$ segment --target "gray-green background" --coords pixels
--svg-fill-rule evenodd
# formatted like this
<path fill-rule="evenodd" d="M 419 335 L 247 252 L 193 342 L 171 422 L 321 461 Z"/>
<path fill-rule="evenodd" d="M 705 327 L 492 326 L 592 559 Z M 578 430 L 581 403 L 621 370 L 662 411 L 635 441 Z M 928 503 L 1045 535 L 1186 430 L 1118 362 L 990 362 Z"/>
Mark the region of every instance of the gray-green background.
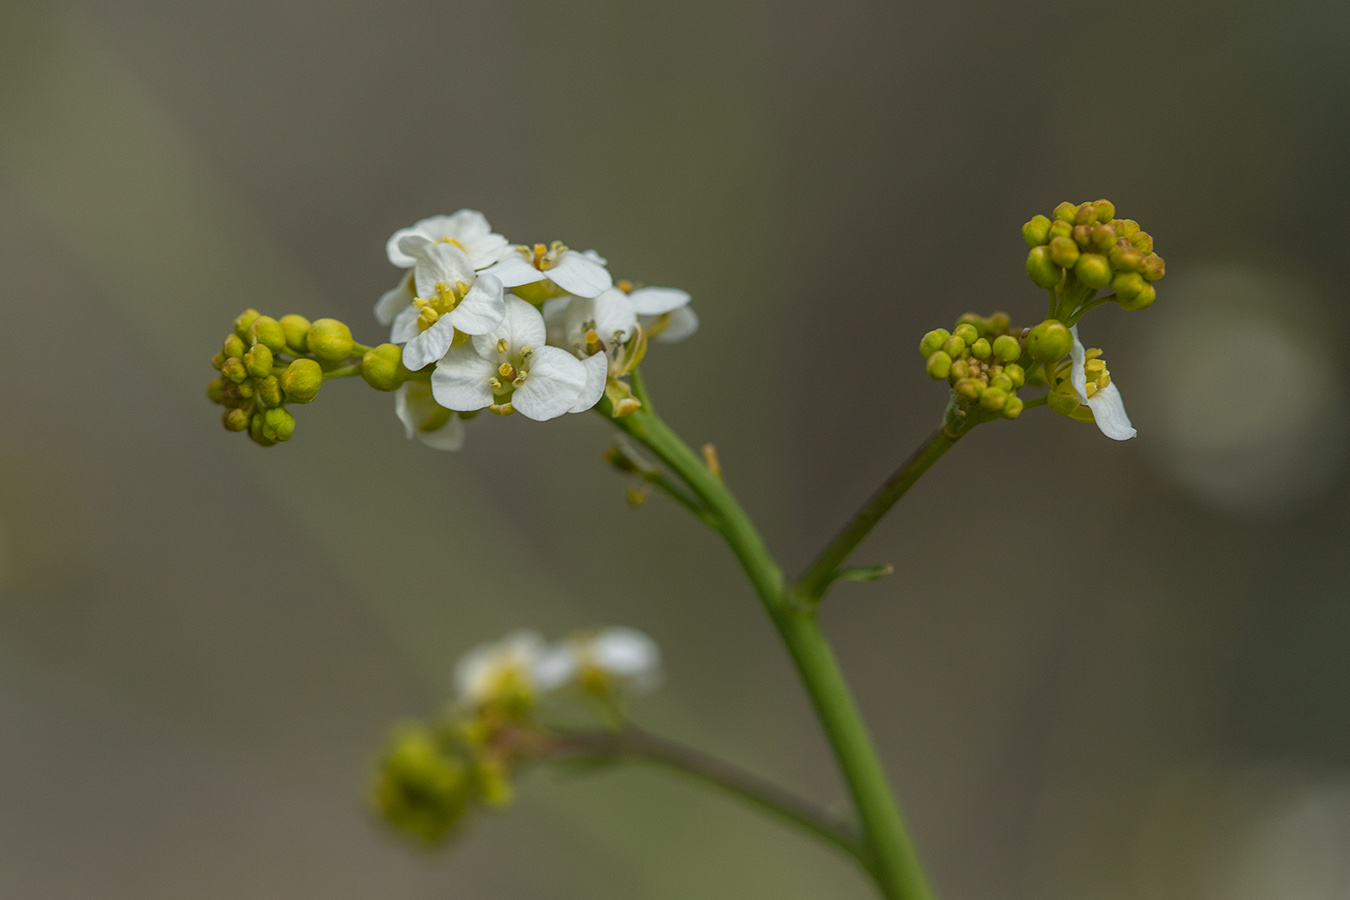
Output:
<path fill-rule="evenodd" d="M 599 418 L 475 420 L 464 453 L 443 455 L 404 440 L 388 396 L 338 382 L 300 415 L 293 443 L 266 452 L 222 430 L 203 392 L 215 346 L 242 307 L 344 318 L 367 343 L 383 338 L 368 309 L 397 276 L 382 255 L 387 235 L 421 216 L 471 206 L 510 237 L 599 248 L 617 275 L 690 290 L 704 326 L 692 342 L 656 349 L 645 368 L 665 416 L 693 442 L 716 441 L 730 483 L 793 568 L 932 427 L 945 401 L 914 351 L 920 334 L 972 308 L 1033 320 L 1045 301 L 1022 273 L 1021 221 L 1061 201 L 1109 197 L 1155 235 L 1170 272 L 1149 312 L 1092 314 L 1083 335 L 1105 351 L 1141 436 L 1124 446 L 1043 410 L 977 432 L 948 456 L 864 547 L 860 560 L 896 563 L 895 578 L 838 590 L 824 614 L 944 898 L 1350 898 L 1350 627 L 1344 354 L 1350 7 L 1335 3 L 517 3 L 9 2 L 0 13 L 0 896 L 16 898 L 866 898 L 867 886 L 827 850 L 659 772 L 525 779 L 516 808 L 481 821 L 447 854 L 413 853 L 370 823 L 360 803 L 369 760 L 391 722 L 435 709 L 464 648 L 526 624 L 553 634 L 611 621 L 644 628 L 666 648 L 668 687 L 638 708 L 641 721 L 763 771 L 826 803 L 844 794 L 790 668 L 736 569 L 710 535 L 658 497 L 635 513 L 600 458 L 610 433 Z"/>

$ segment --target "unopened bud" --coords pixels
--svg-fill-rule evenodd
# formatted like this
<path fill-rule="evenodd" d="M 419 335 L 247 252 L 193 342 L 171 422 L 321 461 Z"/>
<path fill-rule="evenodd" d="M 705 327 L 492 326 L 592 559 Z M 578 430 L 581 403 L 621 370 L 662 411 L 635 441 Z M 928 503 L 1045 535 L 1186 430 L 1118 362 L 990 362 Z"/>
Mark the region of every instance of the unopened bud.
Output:
<path fill-rule="evenodd" d="M 962 378 L 953 385 L 953 389 L 956 395 L 960 398 L 967 401 L 972 401 L 978 398 L 985 389 L 985 385 L 981 382 L 973 378 Z"/>
<path fill-rule="evenodd" d="M 979 329 L 970 321 L 961 321 L 953 331 L 954 336 L 961 338 L 966 346 L 973 345 L 980 337 Z M 977 321 L 979 316 L 974 316 Z M 966 315 L 961 318 L 966 319 Z M 973 314 L 966 314 L 969 316 Z"/>
<path fill-rule="evenodd" d="M 1065 200 L 1054 208 L 1053 215 L 1054 219 L 1058 221 L 1073 222 L 1077 213 L 1077 206 Z"/>
<path fill-rule="evenodd" d="M 1021 355 L 1022 351 L 1020 341 L 1011 335 L 1003 334 L 994 341 L 992 348 L 994 357 L 1004 363 L 1015 362 Z"/>
<path fill-rule="evenodd" d="M 284 408 L 272 408 L 265 411 L 263 430 L 264 435 L 276 441 L 281 442 L 287 441 L 292 437 L 295 427 L 295 421 L 292 415 Z"/>
<path fill-rule="evenodd" d="M 971 352 L 974 357 L 981 360 L 988 360 L 992 354 L 992 348 L 989 341 L 985 338 L 980 338 L 971 345 Z"/>
<path fill-rule="evenodd" d="M 983 391 L 979 398 L 980 406 L 985 409 L 991 411 L 999 411 L 1003 408 L 1008 398 L 1008 394 L 1006 390 L 1000 388 L 990 387 Z"/>
<path fill-rule="evenodd" d="M 257 396 L 265 406 L 270 408 L 281 406 L 284 398 L 281 386 L 277 376 L 269 375 L 257 382 Z"/>
<path fill-rule="evenodd" d="M 1143 278 L 1136 272 L 1120 272 L 1114 276 L 1111 285 L 1114 293 L 1120 302 L 1124 303 L 1132 300 L 1142 292 L 1146 284 Z"/>
<path fill-rule="evenodd" d="M 1095 223 L 1097 214 L 1096 210 L 1091 203 L 1084 203 L 1076 207 L 1074 225 L 1086 225 Z"/>
<path fill-rule="evenodd" d="M 963 358 L 954 360 L 951 365 L 950 376 L 953 380 L 957 380 L 968 377 L 969 374 L 970 364 L 968 359 Z"/>
<path fill-rule="evenodd" d="M 1103 254 L 1108 253 L 1118 240 L 1118 235 L 1114 227 L 1108 224 L 1097 225 L 1092 234 L 1092 247 Z"/>
<path fill-rule="evenodd" d="M 1111 222 L 1114 218 L 1115 212 L 1114 204 L 1110 201 L 1105 199 L 1100 199 L 1092 204 L 1096 213 L 1096 218 L 1098 222 L 1103 224 Z"/>
<path fill-rule="evenodd" d="M 407 369 L 401 364 L 402 348 L 394 344 L 386 343 L 372 349 L 363 355 L 361 370 L 362 377 L 371 387 L 381 391 L 393 391 L 402 385 L 409 374 Z"/>
<path fill-rule="evenodd" d="M 1136 295 L 1128 300 L 1122 300 L 1120 303 L 1121 308 L 1128 311 L 1137 311 L 1148 307 L 1156 300 L 1156 290 L 1152 284 L 1145 283 L 1142 290 Z"/>
<path fill-rule="evenodd" d="M 952 365 L 952 359 L 947 353 L 939 350 L 929 356 L 927 362 L 927 372 L 929 376 L 936 380 L 946 379 L 950 373 Z"/>
<path fill-rule="evenodd" d="M 307 352 L 307 337 L 311 324 L 309 320 L 296 314 L 289 314 L 282 317 L 279 321 L 282 327 L 284 338 L 288 348 L 292 355 L 299 355 Z"/>
<path fill-rule="evenodd" d="M 255 309 L 250 308 L 241 313 L 234 321 L 233 326 L 235 334 L 242 339 L 247 339 L 249 330 L 252 324 L 259 316 L 259 312 Z"/>
<path fill-rule="evenodd" d="M 1027 273 L 1034 283 L 1043 288 L 1054 288 L 1062 278 L 1062 269 L 1051 260 L 1050 251 L 1046 246 L 1038 246 L 1030 251 L 1027 258 L 1026 267 Z"/>
<path fill-rule="evenodd" d="M 217 352 L 211 359 L 211 365 L 217 370 L 221 370 L 226 358 L 227 358 L 223 352 Z"/>
<path fill-rule="evenodd" d="M 352 353 L 353 341 L 350 329 L 343 323 L 335 319 L 325 318 L 314 321 L 308 331 L 307 342 L 308 350 L 321 360 L 335 362 L 345 359 Z"/>
<path fill-rule="evenodd" d="M 1004 371 L 991 376 L 989 383 L 990 388 L 996 388 L 1010 392 L 1013 388 L 1012 380 Z"/>
<path fill-rule="evenodd" d="M 1055 237 L 1072 237 L 1073 226 L 1070 221 L 1057 220 L 1052 223 L 1049 234 L 1051 239 Z"/>
<path fill-rule="evenodd" d="M 270 375 L 274 359 L 272 351 L 265 345 L 260 343 L 251 348 L 244 356 L 243 361 L 248 374 L 255 378 L 264 378 Z"/>
<path fill-rule="evenodd" d="M 1010 379 L 1013 389 L 1019 389 L 1025 384 L 1026 378 L 1024 369 L 1019 365 L 1015 363 L 1011 363 L 1004 367 L 1004 374 Z"/>
<path fill-rule="evenodd" d="M 280 385 L 284 392 L 288 401 L 301 404 L 312 402 L 322 386 L 322 369 L 315 360 L 303 358 L 295 360 L 289 364 L 280 379 Z"/>
<path fill-rule="evenodd" d="M 1009 330 L 1011 323 L 1009 315 L 1004 312 L 995 312 L 988 317 L 984 322 L 986 334 L 998 335 L 1005 334 Z"/>
<path fill-rule="evenodd" d="M 1151 253 L 1153 249 L 1153 238 L 1146 232 L 1141 231 L 1129 236 L 1130 244 L 1142 253 L 1147 254 Z"/>
<path fill-rule="evenodd" d="M 1136 220 L 1128 219 L 1119 219 L 1114 223 L 1121 237 L 1128 238 L 1140 231 L 1140 227 Z"/>
<path fill-rule="evenodd" d="M 1109 259 L 1113 268 L 1118 271 L 1138 271 L 1142 265 L 1144 257 L 1139 251 L 1130 246 L 1123 247 L 1118 244 L 1110 250 Z"/>
<path fill-rule="evenodd" d="M 921 340 L 920 349 L 921 355 L 926 359 L 942 347 L 944 343 L 951 335 L 946 329 L 939 328 L 926 333 Z"/>
<path fill-rule="evenodd" d="M 1103 256 L 1093 253 L 1083 253 L 1079 258 L 1075 266 L 1075 273 L 1080 281 L 1089 287 L 1096 289 L 1104 287 L 1112 281 L 1112 271 L 1108 260 Z"/>
<path fill-rule="evenodd" d="M 243 362 L 237 358 L 232 357 L 227 359 L 222 367 L 221 372 L 224 377 L 237 384 L 241 383 L 248 378 L 248 374 Z"/>
<path fill-rule="evenodd" d="M 226 381 L 222 378 L 218 377 L 211 380 L 208 384 L 207 395 L 211 402 L 218 404 L 224 403 L 223 402 Z"/>
<path fill-rule="evenodd" d="M 1002 415 L 1008 419 L 1015 419 L 1020 415 L 1024 407 L 1024 403 L 1021 398 L 1011 394 L 1007 399 L 1002 410 Z"/>
<path fill-rule="evenodd" d="M 942 352 L 944 352 L 953 359 L 961 356 L 964 352 L 966 348 L 966 343 L 962 337 L 957 335 L 954 335 L 945 341 L 942 347 Z"/>
<path fill-rule="evenodd" d="M 1159 280 L 1165 276 L 1165 264 L 1163 258 L 1155 254 L 1150 254 L 1143 259 L 1141 266 L 1141 273 L 1143 278 L 1147 281 L 1151 282 Z"/>
<path fill-rule="evenodd" d="M 268 316 L 259 316 L 251 325 L 248 334 L 249 340 L 256 344 L 262 344 L 274 353 L 283 353 L 286 349 L 284 332 L 280 324 L 274 319 Z"/>
<path fill-rule="evenodd" d="M 1072 236 L 1074 241 L 1081 249 L 1085 250 L 1090 249 L 1095 231 L 1094 227 L 1090 225 L 1078 225 L 1073 228 Z"/>
<path fill-rule="evenodd" d="M 222 351 L 225 357 L 229 358 L 242 359 L 248 348 L 244 341 L 236 335 L 231 334 L 225 338 L 222 347 Z"/>
<path fill-rule="evenodd" d="M 1026 339 L 1026 347 L 1032 359 L 1038 362 L 1056 362 L 1068 354 L 1072 346 L 1072 335 L 1067 327 L 1059 320 L 1049 319 L 1032 328 Z"/>
<path fill-rule="evenodd" d="M 1048 246 L 1050 258 L 1056 266 L 1063 268 L 1073 268 L 1080 254 L 1080 250 L 1073 238 L 1063 237 L 1055 237 L 1050 242 Z"/>
<path fill-rule="evenodd" d="M 1037 215 L 1023 225 L 1022 232 L 1024 239 L 1029 247 L 1033 247 L 1043 245 L 1048 241 L 1051 222 L 1045 215 Z"/>
<path fill-rule="evenodd" d="M 234 386 L 234 392 L 236 396 L 244 400 L 250 400 L 255 394 L 254 381 L 250 379 L 242 382 Z"/>
<path fill-rule="evenodd" d="M 249 428 L 250 422 L 250 414 L 242 408 L 233 408 L 227 410 L 223 415 L 222 420 L 224 427 L 228 430 L 234 432 L 244 431 Z"/>

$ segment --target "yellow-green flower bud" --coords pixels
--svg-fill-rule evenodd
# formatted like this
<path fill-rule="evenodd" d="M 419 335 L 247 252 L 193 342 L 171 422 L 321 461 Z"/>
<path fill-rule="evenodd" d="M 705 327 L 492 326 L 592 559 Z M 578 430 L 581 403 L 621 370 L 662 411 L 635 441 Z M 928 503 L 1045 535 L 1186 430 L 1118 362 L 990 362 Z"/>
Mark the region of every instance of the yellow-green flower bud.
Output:
<path fill-rule="evenodd" d="M 1015 362 L 1021 355 L 1022 351 L 1020 341 L 1011 335 L 1003 334 L 994 341 L 992 348 L 994 357 L 1001 362 L 1006 363 Z"/>
<path fill-rule="evenodd" d="M 1104 254 L 1108 253 L 1118 240 L 1118 235 L 1114 227 L 1108 224 L 1097 225 L 1092 234 L 1091 243 L 1093 248 Z"/>
<path fill-rule="evenodd" d="M 1023 225 L 1022 232 L 1024 239 L 1029 247 L 1033 247 L 1043 245 L 1048 241 L 1051 222 L 1045 215 L 1037 215 Z"/>
<path fill-rule="evenodd" d="M 249 428 L 250 420 L 250 416 L 248 412 L 240 408 L 233 408 L 225 411 L 222 418 L 223 424 L 226 429 L 233 432 L 243 431 Z"/>
<path fill-rule="evenodd" d="M 286 346 L 284 332 L 280 324 L 270 316 L 260 316 L 251 323 L 248 333 L 248 338 L 252 343 L 264 345 L 275 354 L 285 352 Z"/>
<path fill-rule="evenodd" d="M 979 339 L 980 335 L 978 328 L 969 321 L 964 321 L 959 323 L 953 331 L 953 335 L 962 339 L 967 346 L 974 344 Z"/>
<path fill-rule="evenodd" d="M 1015 419 L 1020 415 L 1024 407 L 1024 403 L 1020 398 L 1015 395 L 1010 395 L 1006 400 L 1002 410 L 1002 415 L 1008 419 Z"/>
<path fill-rule="evenodd" d="M 1029 252 L 1026 265 L 1027 273 L 1034 283 L 1043 288 L 1052 288 L 1059 283 L 1063 275 L 1061 268 L 1054 263 L 1051 257 L 1049 248 L 1045 246 L 1038 246 Z M 1056 238 L 1051 240 L 1052 244 L 1060 238 Z"/>
<path fill-rule="evenodd" d="M 1137 272 L 1141 268 L 1144 257 L 1140 252 L 1132 247 L 1123 247 L 1118 244 L 1110 250 L 1109 259 L 1113 268 L 1117 271 L 1126 271 Z"/>
<path fill-rule="evenodd" d="M 402 350 L 398 345 L 386 343 L 372 349 L 362 356 L 361 376 L 371 387 L 381 391 L 393 391 L 402 385 L 409 374 L 407 369 L 401 364 Z"/>
<path fill-rule="evenodd" d="M 1050 242 L 1048 246 L 1049 257 L 1055 266 L 1063 268 L 1073 268 L 1080 254 L 1080 250 L 1073 238 L 1063 237 L 1055 237 Z"/>
<path fill-rule="evenodd" d="M 1140 227 L 1136 220 L 1128 219 L 1119 219 L 1114 223 L 1121 237 L 1128 238 L 1140 231 Z"/>
<path fill-rule="evenodd" d="M 946 341 L 951 335 L 946 329 L 939 328 L 926 333 L 921 340 L 920 347 L 920 353 L 926 359 L 941 348 Z"/>
<path fill-rule="evenodd" d="M 1155 254 L 1150 254 L 1143 259 L 1141 266 L 1141 275 L 1147 281 L 1151 282 L 1159 280 L 1165 276 L 1165 264 L 1163 258 Z"/>
<path fill-rule="evenodd" d="M 238 385 L 249 377 L 244 364 L 240 359 L 232 357 L 226 360 L 221 370 L 223 376 Z"/>
<path fill-rule="evenodd" d="M 956 395 L 960 398 L 967 401 L 972 401 L 978 398 L 985 389 L 985 385 L 977 379 L 971 378 L 961 378 L 953 385 L 953 389 Z"/>
<path fill-rule="evenodd" d="M 1146 232 L 1140 231 L 1129 236 L 1129 241 L 1134 248 L 1147 255 L 1153 251 L 1153 238 Z"/>
<path fill-rule="evenodd" d="M 257 394 L 260 401 L 267 407 L 278 407 L 282 405 L 284 399 L 280 382 L 276 376 L 269 375 L 257 382 Z"/>
<path fill-rule="evenodd" d="M 231 334 L 223 341 L 222 351 L 225 357 L 229 358 L 242 359 L 248 348 L 244 341 L 236 335 Z"/>
<path fill-rule="evenodd" d="M 1011 323 L 1009 315 L 1004 312 L 995 312 L 984 320 L 984 333 L 987 335 L 1000 335 L 1005 333 L 1009 330 Z"/>
<path fill-rule="evenodd" d="M 1013 384 L 1011 378 L 1005 373 L 1001 372 L 990 376 L 989 383 L 990 388 L 997 388 L 1009 392 L 1013 390 Z"/>
<path fill-rule="evenodd" d="M 301 404 L 311 402 L 317 395 L 322 385 L 322 369 L 316 360 L 301 358 L 291 362 L 281 376 L 280 384 L 286 396 L 287 401 Z"/>
<path fill-rule="evenodd" d="M 1025 383 L 1026 378 L 1024 369 L 1019 365 L 1015 363 L 1010 363 L 1004 367 L 1004 373 L 1010 380 L 1014 390 L 1022 387 Z"/>
<path fill-rule="evenodd" d="M 1093 253 L 1085 253 L 1080 255 L 1075 267 L 1075 273 L 1081 282 L 1091 288 L 1098 289 L 1106 286 L 1112 281 L 1112 271 L 1108 260 L 1103 256 Z"/>
<path fill-rule="evenodd" d="M 299 355 L 307 352 L 307 337 L 311 324 L 309 320 L 297 314 L 286 314 L 279 320 L 288 350 L 293 355 Z"/>
<path fill-rule="evenodd" d="M 974 357 L 981 360 L 988 360 L 992 354 L 992 348 L 990 342 L 985 338 L 978 338 L 971 346 L 971 352 Z"/>
<path fill-rule="evenodd" d="M 1136 311 L 1146 308 L 1152 304 L 1156 298 L 1156 290 L 1152 284 L 1145 283 L 1143 289 L 1136 295 L 1128 300 L 1121 299 L 1120 304 L 1121 308 L 1128 311 Z"/>
<path fill-rule="evenodd" d="M 281 442 L 289 440 L 293 434 L 295 426 L 295 421 L 293 417 L 286 409 L 278 407 L 266 410 L 264 417 L 263 432 L 266 437 L 276 441 Z"/>
<path fill-rule="evenodd" d="M 1054 219 L 1058 221 L 1064 221 L 1072 224 L 1077 213 L 1077 206 L 1067 201 L 1064 201 L 1056 206 L 1053 212 Z"/>
<path fill-rule="evenodd" d="M 1142 292 L 1146 284 L 1144 280 L 1138 273 L 1126 271 L 1117 273 L 1112 279 L 1111 286 L 1114 293 L 1120 302 L 1127 302 L 1132 300 Z"/>
<path fill-rule="evenodd" d="M 264 417 L 262 413 L 254 413 L 251 418 L 248 425 L 248 432 L 251 439 L 260 446 L 269 447 L 277 443 L 275 439 L 265 435 L 264 430 Z"/>
<path fill-rule="evenodd" d="M 1078 225 L 1073 228 L 1072 236 L 1073 240 L 1081 249 L 1086 250 L 1091 246 L 1095 229 L 1090 225 Z"/>
<path fill-rule="evenodd" d="M 243 361 L 248 374 L 255 378 L 264 378 L 270 375 L 274 359 L 272 351 L 265 345 L 260 343 L 251 348 L 244 356 Z"/>
<path fill-rule="evenodd" d="M 1049 234 L 1051 239 L 1055 237 L 1072 237 L 1073 226 L 1070 221 L 1057 220 L 1052 223 Z"/>
<path fill-rule="evenodd" d="M 1115 213 L 1114 205 L 1111 201 L 1104 199 L 1100 199 L 1092 204 L 1096 213 L 1096 220 L 1100 223 L 1105 224 L 1110 222 L 1114 219 Z"/>
<path fill-rule="evenodd" d="M 1072 346 L 1072 335 L 1069 330 L 1062 322 L 1052 319 L 1047 319 L 1031 329 L 1026 338 L 1026 348 L 1032 359 L 1038 362 L 1056 362 L 1068 354 Z"/>
<path fill-rule="evenodd" d="M 952 362 L 950 373 L 950 377 L 953 381 L 968 377 L 970 366 L 968 359 L 957 359 Z"/>
<path fill-rule="evenodd" d="M 249 308 L 239 315 L 234 321 L 233 326 L 235 334 L 242 339 L 247 339 L 249 330 L 252 324 L 260 315 L 256 309 Z"/>
<path fill-rule="evenodd" d="M 211 380 L 208 384 L 207 395 L 211 402 L 218 404 L 223 404 L 225 386 L 226 382 L 223 378 L 218 377 Z"/>
<path fill-rule="evenodd" d="M 989 387 L 980 395 L 979 402 L 981 407 L 990 411 L 998 411 L 1003 409 L 1008 397 L 1008 392 L 1004 389 L 993 387 Z"/>
<path fill-rule="evenodd" d="M 473 783 L 468 765 L 461 759 L 444 751 L 430 729 L 420 725 L 403 725 L 395 735 L 378 766 L 371 787 L 371 801 L 377 812 L 395 829 L 426 844 L 436 844 L 445 839 L 467 814 Z"/>
<path fill-rule="evenodd" d="M 929 356 L 927 362 L 927 372 L 934 380 L 943 380 L 949 376 L 952 365 L 952 358 L 940 349 Z"/>
<path fill-rule="evenodd" d="M 318 359 L 330 362 L 336 362 L 347 358 L 352 352 L 353 340 L 350 330 L 345 324 L 335 319 L 323 318 L 312 323 L 307 336 L 307 347 Z"/>
<path fill-rule="evenodd" d="M 942 349 L 948 356 L 954 359 L 960 357 L 964 352 L 966 348 L 966 344 L 963 338 L 958 335 L 953 335 L 944 342 Z"/>
<path fill-rule="evenodd" d="M 255 394 L 254 382 L 250 379 L 235 385 L 235 389 L 234 393 L 240 398 L 246 400 L 251 399 Z"/>
<path fill-rule="evenodd" d="M 223 352 L 217 352 L 211 359 L 211 365 L 217 370 L 221 370 L 226 358 L 227 358 Z"/>

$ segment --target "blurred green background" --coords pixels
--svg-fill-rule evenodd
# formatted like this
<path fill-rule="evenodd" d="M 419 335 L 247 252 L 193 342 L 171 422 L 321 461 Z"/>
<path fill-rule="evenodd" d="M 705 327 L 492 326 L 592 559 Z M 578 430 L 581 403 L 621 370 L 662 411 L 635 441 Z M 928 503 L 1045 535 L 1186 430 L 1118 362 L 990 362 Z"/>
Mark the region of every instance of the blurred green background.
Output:
<path fill-rule="evenodd" d="M 729 481 L 793 569 L 937 422 L 945 398 L 923 375 L 917 337 L 971 308 L 1032 321 L 1045 301 L 1024 275 L 1020 223 L 1060 201 L 1108 197 L 1155 235 L 1170 272 L 1148 313 L 1096 312 L 1082 327 L 1102 347 L 1141 436 L 1123 446 L 1044 410 L 976 432 L 942 462 L 862 549 L 861 562 L 895 562 L 895 578 L 837 590 L 824 613 L 942 894 L 950 898 L 1350 898 L 1350 627 L 1344 354 L 1350 7 L 1325 1 L 1100 4 L 840 3 L 177 3 L 160 0 L 0 5 L 0 628 L 0 896 L 18 898 L 867 898 L 869 888 L 831 852 L 658 771 L 526 780 L 515 809 L 482 820 L 445 855 L 413 853 L 369 821 L 361 802 L 369 760 L 392 721 L 435 709 L 460 651 L 522 625 L 558 635 L 580 626 L 620 622 L 648 630 L 666 649 L 668 687 L 638 708 L 640 720 L 835 803 L 845 796 L 804 698 L 754 599 L 713 537 L 658 497 L 635 513 L 600 457 L 611 435 L 600 419 L 474 421 L 465 452 L 448 456 L 405 441 L 389 397 L 343 382 L 301 412 L 295 440 L 268 452 L 223 431 L 204 394 L 210 356 L 242 308 L 342 317 L 370 344 L 384 338 L 369 309 L 396 277 L 382 250 L 391 231 L 429 214 L 477 207 L 508 237 L 599 248 L 617 276 L 689 289 L 704 326 L 691 343 L 656 349 L 645 369 L 665 417 L 692 442 L 716 441 Z"/>

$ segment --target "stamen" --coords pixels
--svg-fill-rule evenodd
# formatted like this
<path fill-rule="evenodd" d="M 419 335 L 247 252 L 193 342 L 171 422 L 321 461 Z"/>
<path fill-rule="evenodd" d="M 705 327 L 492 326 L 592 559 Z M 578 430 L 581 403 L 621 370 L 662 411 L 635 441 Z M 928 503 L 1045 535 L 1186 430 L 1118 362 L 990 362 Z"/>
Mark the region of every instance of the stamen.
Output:
<path fill-rule="evenodd" d="M 498 353 L 506 353 L 509 349 L 509 342 L 504 338 L 500 338 L 496 344 L 496 349 Z"/>

